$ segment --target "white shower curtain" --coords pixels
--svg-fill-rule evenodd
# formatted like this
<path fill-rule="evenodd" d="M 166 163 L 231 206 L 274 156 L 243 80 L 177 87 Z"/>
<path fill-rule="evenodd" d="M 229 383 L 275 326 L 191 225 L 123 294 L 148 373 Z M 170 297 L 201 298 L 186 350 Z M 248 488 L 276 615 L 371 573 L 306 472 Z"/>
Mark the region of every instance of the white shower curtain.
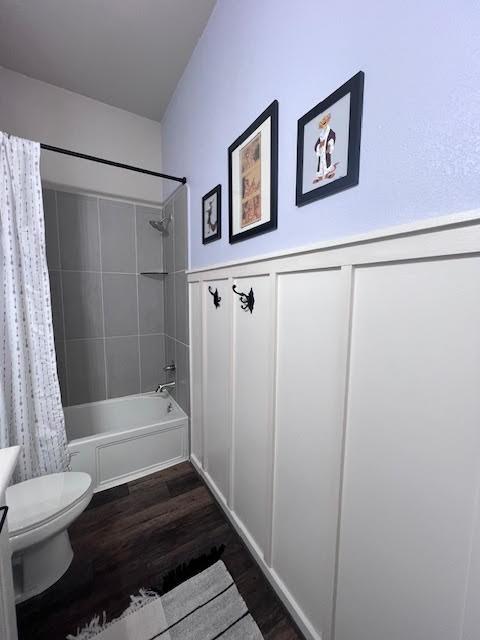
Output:
<path fill-rule="evenodd" d="M 21 452 L 14 481 L 19 481 L 46 474 L 65 470 L 67 466 L 66 433 L 57 372 L 51 308 L 49 280 L 46 258 L 43 207 L 39 164 L 41 147 L 37 143 L 0 133 L 0 263 L 2 288 L 0 306 L 0 448 L 21 444 Z"/>

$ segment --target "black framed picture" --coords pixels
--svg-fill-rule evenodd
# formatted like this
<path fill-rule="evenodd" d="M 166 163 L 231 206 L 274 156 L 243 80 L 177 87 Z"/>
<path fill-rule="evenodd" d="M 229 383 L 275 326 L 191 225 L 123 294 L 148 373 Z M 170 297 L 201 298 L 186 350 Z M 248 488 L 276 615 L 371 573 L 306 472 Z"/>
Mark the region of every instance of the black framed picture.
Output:
<path fill-rule="evenodd" d="M 203 231 L 202 236 L 203 245 L 221 238 L 221 185 L 219 184 L 202 197 L 202 227 Z"/>
<path fill-rule="evenodd" d="M 277 228 L 278 166 L 278 101 L 274 100 L 269 106 L 228 149 L 229 163 L 229 242 L 234 243 Z"/>
<path fill-rule="evenodd" d="M 364 73 L 361 71 L 298 120 L 296 198 L 296 205 L 301 206 L 349 188 L 358 184 L 362 112 L 363 106 Z"/>

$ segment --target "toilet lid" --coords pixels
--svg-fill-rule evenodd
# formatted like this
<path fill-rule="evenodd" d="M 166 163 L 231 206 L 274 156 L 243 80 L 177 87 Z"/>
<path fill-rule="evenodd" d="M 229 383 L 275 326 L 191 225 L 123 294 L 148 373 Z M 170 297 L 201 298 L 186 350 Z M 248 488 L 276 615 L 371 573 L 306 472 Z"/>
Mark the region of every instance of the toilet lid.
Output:
<path fill-rule="evenodd" d="M 26 529 L 41 525 L 75 505 L 89 491 L 92 481 L 89 474 L 81 472 L 69 472 L 46 475 L 22 482 L 7 488 L 6 500 L 9 507 L 8 518 L 8 526 L 10 535 L 14 535 Z"/>

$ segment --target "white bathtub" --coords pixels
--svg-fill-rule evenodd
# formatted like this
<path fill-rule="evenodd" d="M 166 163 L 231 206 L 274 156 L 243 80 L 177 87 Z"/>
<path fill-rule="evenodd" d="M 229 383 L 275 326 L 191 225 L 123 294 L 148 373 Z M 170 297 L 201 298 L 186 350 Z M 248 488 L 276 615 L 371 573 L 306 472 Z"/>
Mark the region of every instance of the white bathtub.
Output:
<path fill-rule="evenodd" d="M 87 471 L 93 478 L 95 491 L 100 491 L 149 474 L 187 459 L 188 455 L 188 417 L 171 397 L 153 393 L 126 397 L 68 407 L 64 409 L 72 471 Z"/>

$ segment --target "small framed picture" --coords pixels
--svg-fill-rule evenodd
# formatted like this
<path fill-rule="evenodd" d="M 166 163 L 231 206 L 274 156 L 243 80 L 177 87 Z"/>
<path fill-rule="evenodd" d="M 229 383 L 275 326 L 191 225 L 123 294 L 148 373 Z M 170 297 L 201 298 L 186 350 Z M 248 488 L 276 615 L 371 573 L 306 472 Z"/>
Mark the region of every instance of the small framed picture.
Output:
<path fill-rule="evenodd" d="M 296 205 L 301 206 L 349 188 L 358 184 L 361 128 L 363 102 L 364 72 L 359 72 L 342 86 L 298 120 L 296 198 Z"/>
<path fill-rule="evenodd" d="M 278 159 L 278 101 L 275 100 L 228 149 L 229 163 L 229 242 L 234 243 L 277 228 Z"/>
<path fill-rule="evenodd" d="M 221 185 L 219 184 L 202 197 L 202 218 L 203 222 L 202 226 L 203 232 L 203 245 L 221 238 Z"/>

